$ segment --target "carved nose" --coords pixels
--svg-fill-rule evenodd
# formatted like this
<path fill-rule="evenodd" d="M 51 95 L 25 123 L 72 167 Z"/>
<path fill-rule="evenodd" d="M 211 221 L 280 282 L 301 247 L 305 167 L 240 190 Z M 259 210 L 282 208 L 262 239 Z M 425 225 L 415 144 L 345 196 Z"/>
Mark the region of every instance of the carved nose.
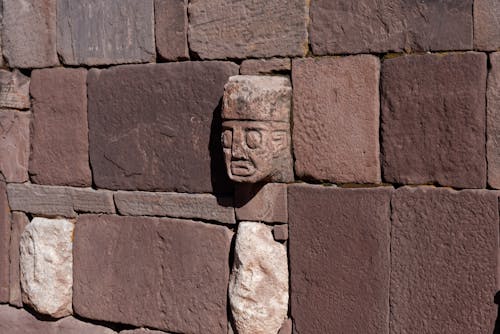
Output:
<path fill-rule="evenodd" d="M 232 157 L 235 159 L 243 159 L 247 158 L 246 155 L 245 150 L 243 146 L 244 145 L 243 141 L 243 137 L 241 133 L 238 132 L 240 131 L 236 131 L 233 135 L 232 150 Z"/>

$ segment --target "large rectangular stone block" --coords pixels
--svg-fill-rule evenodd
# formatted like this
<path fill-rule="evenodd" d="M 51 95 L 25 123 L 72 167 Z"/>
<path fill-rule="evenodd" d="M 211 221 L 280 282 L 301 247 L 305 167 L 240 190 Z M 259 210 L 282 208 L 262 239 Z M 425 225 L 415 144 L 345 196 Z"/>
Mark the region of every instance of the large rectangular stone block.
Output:
<path fill-rule="evenodd" d="M 463 50 L 472 49 L 473 22 L 472 15 L 473 0 L 436 1 L 394 0 L 373 1 L 369 0 L 316 0 L 311 2 L 311 23 L 310 30 L 312 51 L 317 55 L 393 51 Z"/>
<path fill-rule="evenodd" d="M 380 183 L 379 140 L 379 87 L 380 63 L 378 58 L 367 55 L 340 58 L 298 59 L 293 61 L 293 69 L 292 74 L 294 90 L 293 135 L 293 146 L 295 158 L 295 169 L 298 176 L 302 178 L 344 183 Z"/>
<path fill-rule="evenodd" d="M 24 182 L 28 180 L 28 164 L 30 152 L 30 124 L 31 114 L 29 113 L 10 110 L 0 109 L 0 171 L 7 182 Z"/>
<path fill-rule="evenodd" d="M 229 183 L 223 164 L 222 150 L 220 141 L 221 131 L 220 108 L 225 84 L 229 77 L 238 73 L 238 66 L 228 62 L 183 62 L 166 64 L 121 66 L 105 70 L 92 70 L 89 74 L 88 84 L 89 92 L 90 156 L 95 184 L 100 188 L 131 190 L 157 190 L 187 192 L 228 192 Z"/>
<path fill-rule="evenodd" d="M 498 193 L 481 190 L 468 190 L 459 192 L 449 189 L 426 187 L 413 188 L 405 187 L 397 190 L 393 196 L 392 205 L 391 270 L 391 333 L 417 333 L 428 334 L 455 333 L 488 333 L 492 332 L 496 316 L 496 307 L 493 303 L 496 287 L 495 278 L 496 274 L 498 239 Z"/>
<path fill-rule="evenodd" d="M 33 98 L 33 117 L 31 139 L 31 152 L 29 170 L 32 180 L 36 183 L 50 185 L 91 186 L 92 178 L 89 165 L 88 142 L 86 70 L 80 69 L 57 68 L 37 70 L 32 73 L 31 86 L 31 94 Z"/>
<path fill-rule="evenodd" d="M 381 80 L 382 96 L 381 107 L 382 163 L 383 177 L 386 182 L 404 184 L 424 184 L 433 183 L 461 188 L 481 188 L 486 186 L 485 117 L 485 108 L 487 61 L 485 53 L 470 53 L 434 54 L 403 56 L 383 61 Z"/>
<path fill-rule="evenodd" d="M 497 0 L 474 0 L 474 48 L 478 50 L 492 51 L 500 49 L 500 2 Z"/>
<path fill-rule="evenodd" d="M 487 152 L 488 174 L 488 183 L 492 188 L 500 189 L 500 53 L 492 53 L 489 58 L 491 67 L 488 75 L 487 94 Z"/>
<path fill-rule="evenodd" d="M 59 64 L 56 49 L 56 0 L 3 0 L 2 45 L 4 55 L 8 63 L 10 68 L 37 68 L 53 66 Z"/>
<path fill-rule="evenodd" d="M 6 185 L 4 181 L 0 179 L 0 303 L 9 303 L 9 288 L 10 284 L 9 279 L 10 279 L 9 268 L 9 248 L 11 229 L 11 215 L 7 198 Z"/>
<path fill-rule="evenodd" d="M 58 0 L 57 7 L 57 44 L 58 52 L 65 64 L 72 65 L 99 65 L 125 63 L 150 62 L 156 59 L 154 35 L 154 13 L 153 0 Z"/>
<path fill-rule="evenodd" d="M 263 0 L 249 1 L 217 0 L 192 0 L 189 4 L 189 40 L 191 50 L 195 52 L 203 59 L 251 58 L 279 56 L 304 56 L 308 49 L 308 35 L 307 31 L 308 13 L 308 0 L 283 0 L 267 1 Z"/>
<path fill-rule="evenodd" d="M 155 33 L 156 47 L 159 54 L 163 59 L 170 60 L 177 60 L 189 58 L 189 53 L 187 36 L 188 24 L 187 8 L 188 4 L 188 0 L 155 0 Z"/>
<path fill-rule="evenodd" d="M 393 189 L 388 187 L 365 189 L 350 189 L 305 185 L 293 185 L 288 187 L 289 237 L 289 255 L 291 275 L 291 314 L 294 321 L 294 332 L 299 333 L 348 333 L 389 334 L 389 329 L 390 215 L 390 200 Z"/>
<path fill-rule="evenodd" d="M 136 326 L 145 326 L 178 333 L 227 333 L 227 291 L 229 275 L 229 255 L 232 232 L 225 227 L 184 220 L 136 217 L 103 216 L 81 215 L 76 224 L 74 239 L 74 309 L 75 313 L 86 318 L 130 324 Z"/>

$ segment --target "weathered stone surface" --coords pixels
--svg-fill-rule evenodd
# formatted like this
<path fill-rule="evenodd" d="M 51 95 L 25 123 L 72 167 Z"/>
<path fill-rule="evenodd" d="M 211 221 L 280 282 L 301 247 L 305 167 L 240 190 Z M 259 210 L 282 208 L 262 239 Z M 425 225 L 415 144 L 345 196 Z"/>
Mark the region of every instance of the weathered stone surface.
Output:
<path fill-rule="evenodd" d="M 121 66 L 105 70 L 92 70 L 88 77 L 89 99 L 90 152 L 95 184 L 101 188 L 128 190 L 155 190 L 189 192 L 227 192 L 230 188 L 228 179 L 224 172 L 222 152 L 220 141 L 220 101 L 223 94 L 223 87 L 228 78 L 238 72 L 238 66 L 228 62 L 183 62 L 166 64 Z"/>
<path fill-rule="evenodd" d="M 500 53 L 492 53 L 490 56 L 490 64 L 491 66 L 488 77 L 487 87 L 487 152 L 488 174 L 488 184 L 492 187 L 498 189 L 500 188 Z"/>
<path fill-rule="evenodd" d="M 0 108 L 8 108 L 22 110 L 30 108 L 30 99 L 29 95 L 30 79 L 17 70 L 11 72 L 4 70 L 0 70 Z"/>
<path fill-rule="evenodd" d="M 2 45 L 3 53 L 11 68 L 37 68 L 53 66 L 58 64 L 58 60 L 56 50 L 56 0 L 3 0 L 3 20 Z"/>
<path fill-rule="evenodd" d="M 270 183 L 265 184 L 238 184 L 235 189 L 235 209 L 237 220 L 259 221 L 268 222 L 276 222 L 287 223 L 288 219 L 287 208 L 287 188 L 286 184 Z"/>
<path fill-rule="evenodd" d="M 48 216 L 76 217 L 78 212 L 102 213 L 115 213 L 115 209 L 112 192 L 104 190 L 95 190 L 88 188 L 73 188 L 54 186 L 45 186 L 30 184 L 8 184 L 8 190 L 9 203 L 13 210 Z"/>
<path fill-rule="evenodd" d="M 73 232 L 74 226 L 69 220 L 57 219 L 49 219 L 36 217 L 28 224 L 21 236 L 20 245 L 20 271 L 23 303 L 30 305 L 39 313 L 46 314 L 56 318 L 67 316 L 72 313 L 73 258 L 72 253 Z"/>
<path fill-rule="evenodd" d="M 30 150 L 30 122 L 31 114 L 27 113 L 10 110 L 0 110 L 0 171 L 7 182 L 23 182 L 28 180 L 28 165 Z"/>
<path fill-rule="evenodd" d="M 294 108 L 293 119 L 294 128 L 293 139 L 296 173 L 301 178 L 321 180 L 344 183 L 380 183 L 379 142 L 379 83 L 380 63 L 377 57 L 367 55 L 340 58 L 300 59 L 293 61 Z"/>
<path fill-rule="evenodd" d="M 120 334 L 164 334 L 167 332 L 151 330 L 142 328 L 141 329 L 129 330 L 121 331 Z"/>
<path fill-rule="evenodd" d="M 410 184 L 421 184 L 434 183 L 461 188 L 482 188 L 486 186 L 485 118 L 486 75 L 487 67 L 485 54 L 471 52 L 467 53 L 440 55 L 434 54 L 406 56 L 385 60 L 382 67 L 382 101 L 381 105 L 382 167 L 384 180 L 391 183 Z"/>
<path fill-rule="evenodd" d="M 83 215 L 78 218 L 75 231 L 74 258 L 74 312 L 86 318 L 131 324 L 135 326 L 142 326 L 180 333 L 227 333 L 227 289 L 229 274 L 229 255 L 232 232 L 224 227 L 179 219 Z"/>
<path fill-rule="evenodd" d="M 477 50 L 493 51 L 500 49 L 500 3 L 496 0 L 474 0 L 474 48 Z"/>
<path fill-rule="evenodd" d="M 270 59 L 252 59 L 244 60 L 241 65 L 240 70 L 240 74 L 245 75 L 251 75 L 268 74 L 284 72 L 291 70 L 291 60 L 288 58 L 272 58 Z"/>
<path fill-rule="evenodd" d="M 314 0 L 310 6 L 311 24 L 310 29 L 312 50 L 316 55 L 413 50 L 417 51 L 438 50 L 466 50 L 472 48 L 473 28 L 472 8 L 473 0 L 434 1 L 394 0 L 379 1 L 363 0 L 358 1 L 344 0 Z"/>
<path fill-rule="evenodd" d="M 28 218 L 23 212 L 13 212 L 12 215 L 10 237 L 9 257 L 10 269 L 9 280 L 10 284 L 9 293 L 9 304 L 19 307 L 22 307 L 22 301 L 20 277 L 20 237 L 29 222 Z"/>
<path fill-rule="evenodd" d="M 287 251 L 285 246 L 273 240 L 272 228 L 260 223 L 250 222 L 240 222 L 238 228 L 235 245 L 235 257 L 229 285 L 229 300 L 234 321 L 238 334 L 277 333 L 287 315 L 288 307 L 288 268 Z"/>
<path fill-rule="evenodd" d="M 204 59 L 211 59 L 286 56 L 304 56 L 308 48 L 307 26 L 308 18 L 307 0 L 245 1 L 219 0 L 210 1 L 200 0 L 192 0 L 189 4 L 189 34 L 190 48 Z"/>
<path fill-rule="evenodd" d="M 288 319 L 284 321 L 278 333 L 279 334 L 292 334 L 292 320 L 290 319 Z"/>
<path fill-rule="evenodd" d="M 11 219 L 8 201 L 7 202 L 6 185 L 4 181 L 0 179 L 0 303 L 5 303 L 9 301 L 9 248 L 11 224 Z"/>
<path fill-rule="evenodd" d="M 95 334 L 113 334 L 115 332 L 108 328 L 87 323 L 74 319 L 76 318 L 68 317 L 54 322 L 52 321 L 41 321 L 37 319 L 31 314 L 24 310 L 11 307 L 4 305 L 0 305 L 0 333 L 11 334 Z"/>
<path fill-rule="evenodd" d="M 389 323 L 390 221 L 390 199 L 393 188 L 347 189 L 306 185 L 293 185 L 288 187 L 289 229 L 290 233 L 289 242 L 291 281 L 291 312 L 296 333 L 348 333 L 389 334 Z"/>
<path fill-rule="evenodd" d="M 89 165 L 88 150 L 87 95 L 86 85 L 87 71 L 83 69 L 58 68 L 52 69 L 37 70 L 32 73 L 31 84 L 31 94 L 33 98 L 33 117 L 31 139 L 31 152 L 29 170 L 32 179 L 35 183 L 53 185 L 90 186 L 92 177 Z"/>
<path fill-rule="evenodd" d="M 232 224 L 236 223 L 232 199 L 230 198 L 218 198 L 210 194 L 192 194 L 149 192 L 133 192 L 119 191 L 113 195 L 119 214 L 125 215 L 146 216 L 164 216 L 178 218 L 200 219 L 217 221 L 221 223 Z"/>
<path fill-rule="evenodd" d="M 159 54 L 163 59 L 170 60 L 177 60 L 189 58 L 189 53 L 187 37 L 188 23 L 187 8 L 188 4 L 188 0 L 155 0 L 155 32 L 156 48 Z"/>
<path fill-rule="evenodd" d="M 392 199 L 391 284 L 390 300 L 391 304 L 391 333 L 415 333 L 434 334 L 443 333 L 443 328 L 448 333 L 487 333 L 492 331 L 496 316 L 496 308 L 492 301 L 496 291 L 495 276 L 496 259 L 498 244 L 498 195 L 492 192 L 477 190 L 456 191 L 449 189 L 426 187 L 413 188 L 405 187 L 397 190 Z"/>
<path fill-rule="evenodd" d="M 125 63 L 150 62 L 155 60 L 154 21 L 154 9 L 153 0 L 57 0 L 57 50 L 62 59 L 63 63 L 70 65 L 99 65 Z"/>
<path fill-rule="evenodd" d="M 287 241 L 288 239 L 288 225 L 277 225 L 273 227 L 273 236 L 276 241 Z"/>

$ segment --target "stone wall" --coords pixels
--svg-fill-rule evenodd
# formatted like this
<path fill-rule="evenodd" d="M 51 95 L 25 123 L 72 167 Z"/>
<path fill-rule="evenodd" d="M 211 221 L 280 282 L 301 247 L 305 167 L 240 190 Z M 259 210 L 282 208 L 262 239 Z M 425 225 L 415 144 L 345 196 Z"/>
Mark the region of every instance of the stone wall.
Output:
<path fill-rule="evenodd" d="M 492 333 L 497 313 L 494 301 L 498 279 L 500 159 L 500 51 L 500 2 L 496 0 L 377 1 L 367 0 L 2 0 L 0 88 L 0 334 L 143 333 L 216 334 L 441 333 Z M 252 185 L 232 183 L 226 174 L 221 143 L 223 87 L 230 77 L 238 74 L 287 76 L 293 84 L 292 135 L 293 181 Z"/>

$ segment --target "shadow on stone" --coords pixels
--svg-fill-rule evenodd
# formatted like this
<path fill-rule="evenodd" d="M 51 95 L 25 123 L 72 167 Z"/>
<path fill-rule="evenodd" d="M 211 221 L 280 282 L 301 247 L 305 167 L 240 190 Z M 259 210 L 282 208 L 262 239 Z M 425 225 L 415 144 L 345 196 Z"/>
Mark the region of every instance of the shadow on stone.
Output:
<path fill-rule="evenodd" d="M 495 294 L 494 299 L 494 303 L 498 305 L 497 318 L 495 322 L 494 331 L 493 329 L 493 334 L 500 334 L 500 291 L 499 291 Z"/>

